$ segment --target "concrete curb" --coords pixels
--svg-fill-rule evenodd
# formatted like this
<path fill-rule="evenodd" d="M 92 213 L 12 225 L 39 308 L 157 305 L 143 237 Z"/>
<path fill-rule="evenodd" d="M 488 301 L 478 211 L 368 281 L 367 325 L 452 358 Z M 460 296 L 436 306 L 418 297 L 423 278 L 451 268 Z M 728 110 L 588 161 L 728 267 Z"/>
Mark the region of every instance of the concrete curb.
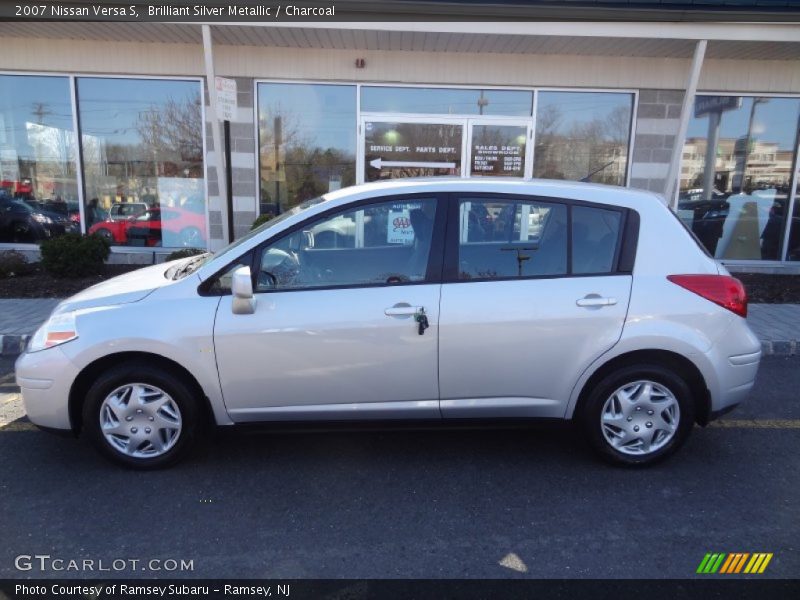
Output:
<path fill-rule="evenodd" d="M 31 336 L 27 334 L 0 334 L 0 355 L 12 357 L 19 355 L 24 349 L 28 341 Z"/>
<path fill-rule="evenodd" d="M 761 340 L 762 352 L 763 356 L 793 356 L 798 355 L 798 347 L 800 344 L 797 340 L 787 341 L 769 341 Z"/>

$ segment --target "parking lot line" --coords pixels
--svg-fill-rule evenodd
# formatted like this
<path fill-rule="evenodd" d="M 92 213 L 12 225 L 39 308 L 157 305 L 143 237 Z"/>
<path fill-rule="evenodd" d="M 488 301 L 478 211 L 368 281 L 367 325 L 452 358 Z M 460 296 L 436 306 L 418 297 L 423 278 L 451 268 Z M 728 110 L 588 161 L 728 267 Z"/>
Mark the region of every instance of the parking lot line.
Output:
<path fill-rule="evenodd" d="M 800 429 L 800 419 L 732 419 L 730 420 L 721 420 L 711 422 L 708 426 L 714 428 L 734 428 L 757 429 Z"/>

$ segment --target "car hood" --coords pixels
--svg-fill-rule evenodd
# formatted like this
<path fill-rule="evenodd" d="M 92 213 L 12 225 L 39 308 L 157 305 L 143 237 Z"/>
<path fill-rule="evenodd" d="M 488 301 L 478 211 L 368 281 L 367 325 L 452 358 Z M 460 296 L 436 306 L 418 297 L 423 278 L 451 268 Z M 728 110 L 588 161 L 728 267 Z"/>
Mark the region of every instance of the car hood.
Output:
<path fill-rule="evenodd" d="M 174 281 L 165 277 L 164 273 L 172 263 L 162 263 L 133 271 L 94 285 L 63 301 L 55 308 L 54 313 L 68 312 L 69 311 L 130 303 L 141 300 L 157 288 L 174 283 Z"/>

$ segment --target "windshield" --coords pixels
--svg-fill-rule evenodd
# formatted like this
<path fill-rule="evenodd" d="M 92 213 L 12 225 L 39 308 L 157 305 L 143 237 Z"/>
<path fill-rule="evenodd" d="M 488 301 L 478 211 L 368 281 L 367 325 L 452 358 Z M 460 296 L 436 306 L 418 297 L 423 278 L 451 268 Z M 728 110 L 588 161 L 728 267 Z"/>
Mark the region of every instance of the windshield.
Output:
<path fill-rule="evenodd" d="M 212 260 L 220 262 L 220 268 L 225 260 L 233 260 L 233 256 L 234 252 L 238 247 L 267 229 L 324 201 L 324 197 L 320 196 L 301 203 L 259 226 L 220 250 L 212 254 L 209 254 L 209 258 L 194 269 Z"/>

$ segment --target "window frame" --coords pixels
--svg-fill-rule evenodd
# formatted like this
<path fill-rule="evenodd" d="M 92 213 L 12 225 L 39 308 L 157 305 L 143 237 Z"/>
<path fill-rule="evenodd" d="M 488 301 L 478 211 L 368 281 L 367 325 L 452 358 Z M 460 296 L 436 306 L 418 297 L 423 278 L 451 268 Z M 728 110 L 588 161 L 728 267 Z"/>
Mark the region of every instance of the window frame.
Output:
<path fill-rule="evenodd" d="M 448 227 L 446 234 L 442 284 L 458 283 L 462 284 L 498 281 L 515 281 L 549 279 L 619 276 L 627 276 L 632 274 L 638 245 L 639 215 L 635 210 L 619 206 L 567 198 L 525 194 L 495 193 L 466 190 L 462 192 L 449 192 L 447 206 L 448 222 L 455 225 Z M 467 195 L 477 198 L 502 202 L 537 202 L 562 205 L 566 207 L 567 221 L 566 259 L 567 265 L 566 273 L 560 274 L 513 276 L 462 279 L 458 278 L 459 268 L 460 220 L 460 202 Z M 573 273 L 572 238 L 572 208 L 576 206 L 614 211 L 620 213 L 621 220 L 616 244 L 612 270 L 604 273 Z"/>
<path fill-rule="evenodd" d="M 365 198 L 334 207 L 308 217 L 296 225 L 281 231 L 265 239 L 218 270 L 198 287 L 198 293 L 202 296 L 223 296 L 230 295 L 230 290 L 221 294 L 213 293 L 210 289 L 216 280 L 250 253 L 250 269 L 254 295 L 263 294 L 320 291 L 346 289 L 393 287 L 438 284 L 442 283 L 442 274 L 444 262 L 444 249 L 447 224 L 447 201 L 446 194 L 441 192 L 425 193 L 418 192 L 410 194 L 392 194 Z M 339 214 L 372 205 L 420 201 L 431 198 L 437 203 L 425 280 L 417 281 L 406 281 L 393 283 L 381 282 L 375 283 L 341 284 L 309 287 L 263 290 L 257 291 L 257 286 L 255 265 L 264 249 L 306 228 L 311 224 Z"/>

